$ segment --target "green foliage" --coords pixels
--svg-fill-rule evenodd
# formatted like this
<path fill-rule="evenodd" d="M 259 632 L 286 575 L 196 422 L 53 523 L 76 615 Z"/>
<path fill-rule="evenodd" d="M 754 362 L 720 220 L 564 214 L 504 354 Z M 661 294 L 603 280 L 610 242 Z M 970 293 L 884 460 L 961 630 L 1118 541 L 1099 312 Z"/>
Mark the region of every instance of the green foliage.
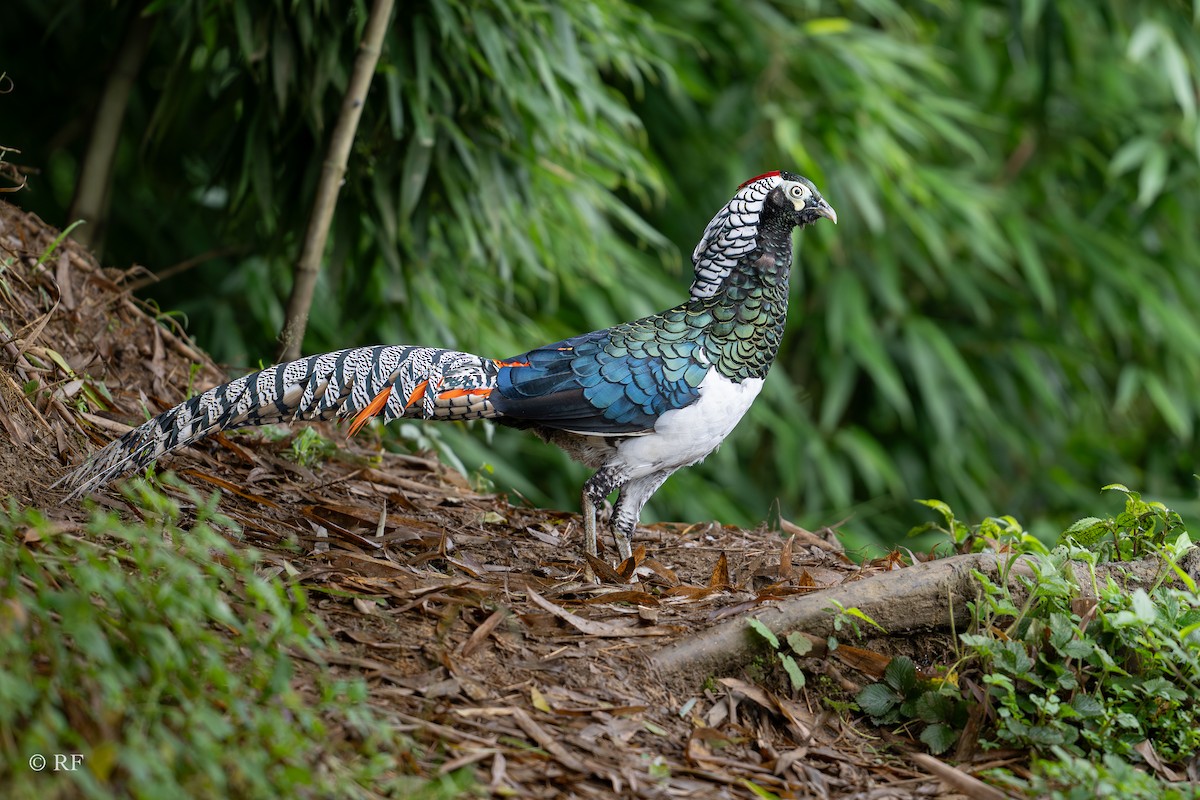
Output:
<path fill-rule="evenodd" d="M 792 167 L 814 179 L 838 210 L 842 223 L 802 234 L 788 335 L 759 405 L 727 445 L 701 468 L 680 472 L 656 497 L 651 515 L 754 523 L 778 498 L 782 514 L 812 527 L 850 516 L 851 543 L 891 539 L 918 519 L 907 498 L 938 495 L 975 518 L 995 507 L 1011 508 L 1037 532 L 1061 530 L 1098 485 L 1124 479 L 1194 515 L 1193 469 L 1200 401 L 1200 337 L 1189 310 L 1200 305 L 1200 248 L 1193 222 L 1200 214 L 1200 35 L 1185 4 L 1018 0 L 909 4 L 855 0 L 484 2 L 425 0 L 399 4 L 343 188 L 307 351 L 386 341 L 451 345 L 499 356 L 667 307 L 683 295 L 686 258 L 705 223 L 740 181 L 767 168 Z M 108 260 L 161 268 L 207 252 L 207 263 L 151 289 L 165 307 L 186 309 L 201 343 L 236 366 L 273 356 L 293 256 L 364 15 L 365 3 L 160 1 L 146 7 L 157 21 L 116 154 Z M 91 106 L 137 4 L 16 2 L 0 34 L 13 90 L 1 97 L 5 118 L 18 119 L 22 162 L 45 169 L 17 199 L 61 224 L 74 187 Z M 497 481 L 538 502 L 573 508 L 582 471 L 535 442 L 508 434 L 489 441 L 451 429 L 437 437 L 471 471 L 485 461 L 496 466 Z M 705 491 L 717 475 L 724 491 Z"/>
<path fill-rule="evenodd" d="M 802 633 L 794 631 L 786 635 L 783 642 L 767 625 L 755 618 L 750 618 L 747 623 L 749 628 L 770 647 L 787 676 L 793 689 L 798 691 L 806 685 L 806 679 L 804 673 L 796 659 L 808 655 L 814 647 L 812 641 Z M 873 619 L 856 607 L 846 607 L 835 600 L 829 610 L 833 616 L 832 623 L 836 634 L 844 630 L 853 631 L 856 638 L 862 638 L 863 634 L 858 623 L 862 622 L 883 630 Z M 834 650 L 840 645 L 836 635 L 831 635 L 826 642 L 830 651 Z"/>
<path fill-rule="evenodd" d="M 397 6 L 341 194 L 308 350 L 339 348 L 347 341 L 421 341 L 500 348 L 499 356 L 528 348 L 522 332 L 534 309 L 553 315 L 562 292 L 577 293 L 593 282 L 575 268 L 597 267 L 614 295 L 625 295 L 616 261 L 639 258 L 630 239 L 661 248 L 665 240 L 632 211 L 618 191 L 645 202 L 662 184 L 641 143 L 640 124 L 608 80 L 657 81 L 665 69 L 655 54 L 662 36 L 651 18 L 621 2 L 525 3 L 431 0 Z M 366 3 L 331 5 L 317 0 L 255 4 L 185 0 L 151 3 L 145 12 L 157 21 L 148 64 L 161 83 L 133 102 L 128 129 L 141 131 L 140 151 L 116 167 L 138 172 L 137 201 L 153 205 L 141 219 L 118 213 L 109 240 L 114 259 L 148 260 L 162 267 L 178 261 L 178 241 L 207 241 L 209 250 L 235 241 L 255 255 L 232 262 L 222 254 L 185 280 L 155 288 L 162 306 L 186 311 L 196 332 L 217 355 L 245 364 L 271 357 L 286 290 L 323 155 L 365 19 Z M 124 27 L 135 3 L 119 3 L 108 9 L 76 3 L 72 14 L 49 23 L 63 43 L 97 26 Z M 592 311 L 597 318 L 656 309 L 671 283 L 659 279 L 657 297 L 605 299 Z M 29 3 L 26 14 L 53 17 L 43 5 Z"/>
<path fill-rule="evenodd" d="M 1027 613 L 1015 621 L 1010 640 L 989 634 L 963 634 L 961 640 L 979 660 L 997 716 L 996 742 L 1041 749 L 1055 744 L 1077 754 L 1097 752 L 1129 755 L 1136 744 L 1149 739 L 1161 757 L 1173 763 L 1200 751 L 1200 712 L 1193 700 L 1200 692 L 1200 643 L 1180 634 L 1200 611 L 1200 600 L 1193 591 L 1160 588 L 1152 594 L 1140 588 L 1131 593 L 1113 582 L 1101 587 L 1095 620 L 1085 625 L 1071 609 L 1071 594 L 1062 590 L 1061 564 L 1046 557 L 1039 570 L 1039 596 Z M 988 614 L 1008 615 L 1010 599 L 1000 587 L 989 586 Z M 1044 592 L 1040 587 L 1041 579 L 1049 585 Z"/>
<path fill-rule="evenodd" d="M 178 527 L 179 508 L 143 483 L 129 490 L 149 522 L 131 527 L 109 512 L 97 511 L 79 536 L 61 529 L 35 511 L 10 507 L 0 513 L 0 732 L 0 780 L 8 798 L 60 796 L 110 797 L 359 796 L 364 785 L 389 786 L 402 797 L 423 787 L 423 781 L 403 777 L 406 744 L 368 707 L 363 683 L 328 680 L 318 669 L 299 691 L 293 652 L 318 660 L 325 645 L 308 614 L 304 592 L 257 574 L 255 555 L 228 543 L 220 533 L 234 531 L 233 523 L 216 512 L 216 497 L 192 496 L 197 521 L 187 532 Z M 79 770 L 36 772 L 27 765 L 32 755 L 82 754 Z"/>
<path fill-rule="evenodd" d="M 831 606 L 829 610 L 834 614 L 832 622 L 835 632 L 840 632 L 844 629 L 852 630 L 856 638 L 863 638 L 863 633 L 859 625 L 860 622 L 873 626 L 881 632 L 887 633 L 876 621 L 860 609 L 856 607 L 847 607 L 836 600 L 831 600 Z"/>
<path fill-rule="evenodd" d="M 1137 559 L 1174 541 L 1185 529 L 1183 521 L 1179 514 L 1157 501 L 1144 501 L 1139 493 L 1119 484 L 1111 484 L 1102 490 L 1122 493 L 1126 496 L 1125 509 L 1114 518 L 1086 517 L 1076 521 L 1063 532 L 1058 540 L 1058 545 L 1077 546 L 1095 552 L 1099 562 Z"/>
<path fill-rule="evenodd" d="M 63 228 L 59 234 L 45 249 L 39 257 L 34 267 L 43 265 L 47 262 L 62 243 L 65 238 L 70 234 L 72 230 L 84 223 L 80 220 L 76 220 Z"/>
<path fill-rule="evenodd" d="M 1112 798 L 1122 800 L 1195 800 L 1200 797 L 1200 787 L 1183 784 L 1166 784 L 1134 765 L 1114 755 L 1104 755 L 1099 761 L 1077 756 L 1053 746 L 1050 750 L 1056 760 L 1036 759 L 1033 764 L 1030 777 L 1026 780 L 1005 772 L 995 775 L 997 780 L 1031 797 L 1044 798 L 1048 800 L 1093 800 L 1097 798 Z"/>
<path fill-rule="evenodd" d="M 723 186 L 688 165 L 719 162 L 731 180 L 743 164 L 790 163 L 814 178 L 848 220 L 836 229 L 803 234 L 798 296 L 779 366 L 765 390 L 757 469 L 745 471 L 736 491 L 759 502 L 763 486 L 799 487 L 781 500 L 821 523 L 856 510 L 850 531 L 874 525 L 870 517 L 899 509 L 925 487 L 976 514 L 1000 504 L 1036 520 L 1057 518 L 1115 475 L 1135 475 L 1160 494 L 1189 496 L 1197 341 L 1186 312 L 1200 288 L 1188 220 L 1200 207 L 1200 194 L 1192 192 L 1197 165 L 1196 128 L 1156 60 L 1129 51 L 1137 31 L 1149 24 L 1181 44 L 1174 65 L 1194 84 L 1198 47 L 1189 11 L 1108 3 L 941 3 L 936 5 L 848 2 L 710 4 L 657 4 L 655 16 L 681 20 L 699 44 L 670 58 L 691 100 L 683 111 L 655 94 L 642 108 L 651 140 L 681 185 L 671 237 L 686 242 L 681 208 L 702 194 L 714 205 Z M 1138 205 L 1138 187 L 1108 167 L 1126 142 L 1144 135 L 1171 165 L 1169 182 L 1150 204 Z M 739 159 L 720 156 L 736 141 Z M 704 136 L 686 136 L 698 124 Z"/>
<path fill-rule="evenodd" d="M 1036 794 L 1070 784 L 1066 777 L 1082 768 L 1085 759 L 1103 759 L 1098 766 L 1108 783 L 1139 792 L 1140 780 L 1118 765 L 1142 755 L 1147 746 L 1166 764 L 1184 762 L 1200 752 L 1200 636 L 1200 601 L 1195 582 L 1177 566 L 1153 586 L 1133 588 L 1097 576 L 1096 565 L 1135 555 L 1155 557 L 1172 566 L 1194 547 L 1176 512 L 1123 487 L 1111 487 L 1125 496 L 1125 509 L 1113 518 L 1088 518 L 1072 525 L 1054 551 L 1029 538 L 1015 521 L 1000 527 L 993 518 L 971 528 L 958 521 L 946 504 L 926 501 L 943 516 L 947 532 L 959 547 L 985 541 L 997 552 L 1010 553 L 1033 571 L 1031 578 L 1011 574 L 999 582 L 974 573 L 984 592 L 975 605 L 972 630 L 959 636 L 965 651 L 951 673 L 955 678 L 933 688 L 912 677 L 911 665 L 891 666 L 883 682 L 865 688 L 855 700 L 879 724 L 927 722 L 921 738 L 933 749 L 951 744 L 953 731 L 961 729 L 972 695 L 962 688 L 972 684 L 984 698 L 983 745 L 1028 748 L 1041 755 L 1058 754 L 1059 766 L 1042 765 L 1032 784 Z M 1092 578 L 1089 601 L 1082 601 L 1071 562 L 1087 564 Z M 1019 603 L 1009 587 L 1019 579 L 1028 597 Z M 1176 576 L 1183 587 L 1166 585 L 1167 576 Z M 1115 789 L 1101 796 L 1123 796 Z M 926 736 L 935 724 L 944 727 Z M 1080 533 L 1090 546 L 1081 547 Z"/>
<path fill-rule="evenodd" d="M 289 459 L 302 466 L 311 467 L 323 462 L 328 459 L 337 452 L 337 444 L 310 427 L 306 427 L 294 436 L 286 454 Z"/>
<path fill-rule="evenodd" d="M 918 677 L 915 665 L 909 658 L 900 656 L 892 659 L 885 669 L 883 681 L 865 687 L 854 697 L 858 707 L 878 725 L 890 725 L 903 721 L 920 725 L 919 739 L 935 754 L 943 753 L 955 743 L 967 719 L 968 705 L 955 685 L 944 680 L 931 680 Z"/>
<path fill-rule="evenodd" d="M 748 622 L 749 629 L 766 642 L 774 652 L 777 659 L 787 675 L 792 688 L 797 691 L 803 688 L 807 682 L 805 676 L 795 657 L 803 656 L 811 650 L 812 645 L 810 641 L 800 634 L 796 633 L 789 634 L 786 638 L 787 648 L 783 646 L 779 639 L 766 625 L 756 618 L 751 618 Z"/>
<path fill-rule="evenodd" d="M 917 500 L 917 502 L 936 511 L 942 519 L 941 523 L 927 521 L 911 529 L 908 534 L 910 538 L 932 532 L 943 535 L 953 547 L 954 552 L 961 553 L 996 551 L 1006 547 L 1015 547 L 1024 552 L 1049 552 L 1039 539 L 1027 532 L 1013 516 L 987 517 L 975 526 L 970 526 L 957 518 L 948 503 L 935 499 Z"/>

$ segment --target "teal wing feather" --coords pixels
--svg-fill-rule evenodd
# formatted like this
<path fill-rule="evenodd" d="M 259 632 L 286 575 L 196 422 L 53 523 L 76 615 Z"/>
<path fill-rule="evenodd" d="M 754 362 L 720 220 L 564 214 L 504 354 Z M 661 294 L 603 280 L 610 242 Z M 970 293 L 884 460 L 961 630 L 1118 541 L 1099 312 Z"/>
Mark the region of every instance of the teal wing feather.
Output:
<path fill-rule="evenodd" d="M 498 412 L 519 423 L 599 435 L 632 435 L 652 431 L 656 420 L 669 410 L 684 408 L 697 400 L 700 386 L 710 367 L 694 330 L 674 318 L 660 315 L 613 328 L 563 340 L 505 360 L 490 399 Z"/>

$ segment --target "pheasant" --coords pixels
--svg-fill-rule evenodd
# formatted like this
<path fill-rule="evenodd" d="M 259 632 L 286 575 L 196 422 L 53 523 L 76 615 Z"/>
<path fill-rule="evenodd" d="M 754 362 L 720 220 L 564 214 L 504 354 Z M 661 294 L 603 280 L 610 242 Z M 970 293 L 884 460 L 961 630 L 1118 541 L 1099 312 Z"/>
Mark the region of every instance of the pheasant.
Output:
<path fill-rule="evenodd" d="M 376 415 L 386 422 L 403 417 L 443 420 L 490 419 L 505 426 L 529 429 L 597 472 L 583 486 L 581 502 L 586 552 L 597 555 L 597 507 L 614 491 L 618 492 L 611 520 L 612 534 L 622 560 L 631 556 L 631 538 L 646 502 L 673 472 L 703 460 L 726 438 L 760 392 L 785 328 L 792 253 L 792 230 L 826 218 L 836 223 L 836 213 L 807 178 L 776 170 L 747 181 L 709 223 L 693 253 L 694 276 L 688 300 L 662 313 L 539 347 L 511 358 L 495 359 L 447 349 L 402 345 L 351 348 L 276 365 L 210 389 L 146 422 L 100 450 L 61 480 L 74 498 L 217 431 L 272 423 L 352 417 L 350 436 Z"/>

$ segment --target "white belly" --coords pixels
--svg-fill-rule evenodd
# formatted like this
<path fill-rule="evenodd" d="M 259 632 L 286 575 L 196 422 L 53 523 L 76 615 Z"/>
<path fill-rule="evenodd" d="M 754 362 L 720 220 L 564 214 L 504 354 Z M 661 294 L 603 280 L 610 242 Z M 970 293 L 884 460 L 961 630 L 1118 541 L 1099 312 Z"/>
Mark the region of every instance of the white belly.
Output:
<path fill-rule="evenodd" d="M 763 379 L 748 379 L 735 383 L 712 369 L 700 385 L 699 399 L 685 408 L 666 412 L 658 419 L 653 433 L 623 440 L 617 447 L 617 461 L 627 468 L 629 479 L 635 479 L 664 469 L 672 471 L 698 462 L 714 451 L 735 427 L 759 393 L 763 384 Z"/>

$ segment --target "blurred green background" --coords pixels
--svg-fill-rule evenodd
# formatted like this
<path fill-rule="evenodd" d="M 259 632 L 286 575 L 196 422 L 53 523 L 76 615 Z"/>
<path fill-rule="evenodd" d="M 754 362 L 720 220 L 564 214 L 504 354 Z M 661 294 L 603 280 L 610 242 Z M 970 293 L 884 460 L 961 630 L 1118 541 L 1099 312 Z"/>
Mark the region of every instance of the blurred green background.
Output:
<path fill-rule="evenodd" d="M 912 499 L 938 496 L 967 518 L 1007 512 L 1046 534 L 1097 507 L 1100 486 L 1119 480 L 1192 516 L 1197 511 L 1193 453 L 1200 402 L 1200 278 L 1197 86 L 1200 81 L 1200 32 L 1193 4 L 1105 1 L 678 0 L 638 3 L 609 0 L 415 0 L 398 3 L 342 189 L 305 353 L 380 342 L 449 346 L 497 357 L 672 306 L 686 295 L 690 253 L 706 222 L 742 180 L 772 168 L 793 169 L 812 178 L 839 212 L 840 225 L 819 225 L 799 236 L 789 332 L 763 396 L 729 441 L 702 466 L 676 474 L 654 499 L 643 518 L 755 524 L 779 514 L 812 528 L 842 521 L 852 546 L 892 544 L 930 514 Z M 105 263 L 177 272 L 138 293 L 186 316 L 189 332 L 234 372 L 271 362 L 318 172 L 366 16 L 366 3 L 319 0 L 8 1 L 0 12 L 0 141 L 30 173 L 27 189 L 7 197 L 61 227 L 68 224 L 87 145 L 112 96 L 129 95 L 107 183 L 106 218 L 90 225 Z M 467 469 L 538 504 L 574 510 L 585 471 L 526 434 L 408 423 L 399 435 L 441 447 Z"/>

